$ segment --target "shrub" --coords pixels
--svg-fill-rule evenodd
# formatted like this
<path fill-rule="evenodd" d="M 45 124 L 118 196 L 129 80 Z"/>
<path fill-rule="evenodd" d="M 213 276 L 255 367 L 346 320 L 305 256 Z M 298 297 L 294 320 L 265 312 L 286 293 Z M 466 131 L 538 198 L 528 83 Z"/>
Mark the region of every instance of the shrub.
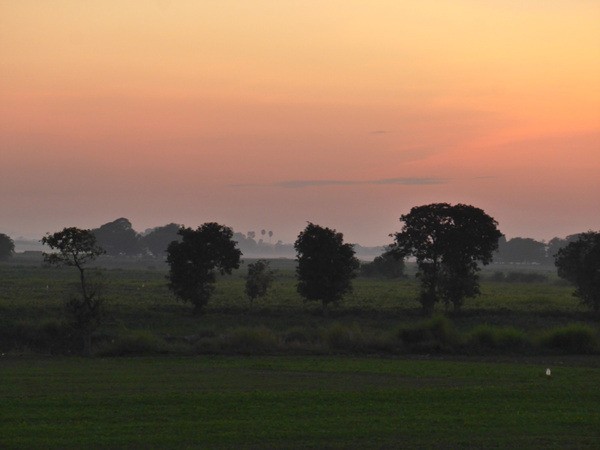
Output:
<path fill-rule="evenodd" d="M 164 342 L 159 338 L 150 332 L 145 330 L 137 330 L 133 331 L 126 331 L 110 341 L 101 344 L 96 354 L 100 356 L 118 356 L 141 355 L 150 355 L 165 352 Z"/>
<path fill-rule="evenodd" d="M 546 275 L 534 272 L 509 272 L 506 277 L 505 281 L 511 283 L 530 283 L 545 282 L 549 279 Z"/>
<path fill-rule="evenodd" d="M 524 332 L 513 327 L 495 327 L 488 325 L 480 325 L 472 330 L 467 339 L 466 345 L 467 349 L 478 351 L 492 350 L 506 352 L 521 352 L 530 348 L 530 342 L 527 336 Z"/>
<path fill-rule="evenodd" d="M 284 344 L 290 345 L 288 344 L 297 345 L 306 344 L 314 340 L 313 336 L 309 335 L 305 329 L 301 327 L 292 327 L 286 331 L 283 337 Z"/>
<path fill-rule="evenodd" d="M 76 350 L 78 344 L 74 331 L 70 325 L 64 321 L 53 319 L 47 319 L 39 322 L 21 321 L 5 324 L 0 335 L 3 349 L 28 348 L 34 351 L 43 352 L 47 352 L 52 354 L 61 353 L 70 353 Z"/>
<path fill-rule="evenodd" d="M 413 327 L 403 328 L 399 331 L 398 336 L 401 341 L 406 347 L 408 351 L 415 352 L 440 352 L 455 351 L 462 341 L 452 322 L 448 319 L 442 316 L 438 316 L 420 323 Z"/>
<path fill-rule="evenodd" d="M 279 346 L 279 342 L 277 336 L 269 329 L 263 326 L 258 327 L 241 327 L 231 330 L 220 338 L 221 347 L 226 350 L 230 350 L 236 353 L 250 354 L 259 353 L 266 353 L 276 351 Z"/>
<path fill-rule="evenodd" d="M 590 354 L 598 352 L 600 349 L 598 334 L 596 330 L 588 326 L 579 324 L 571 324 L 564 327 L 556 328 L 550 330 L 542 334 L 539 338 L 538 343 L 543 349 L 558 351 L 562 353 L 583 354 Z"/>
<path fill-rule="evenodd" d="M 490 280 L 493 281 L 498 282 L 502 282 L 506 280 L 506 278 L 505 274 L 501 271 L 496 271 L 490 276 Z"/>
<path fill-rule="evenodd" d="M 340 350 L 347 351 L 360 349 L 364 347 L 364 339 L 362 331 L 357 324 L 347 325 L 339 323 L 334 323 L 322 331 L 321 336 L 324 343 L 330 350 Z"/>

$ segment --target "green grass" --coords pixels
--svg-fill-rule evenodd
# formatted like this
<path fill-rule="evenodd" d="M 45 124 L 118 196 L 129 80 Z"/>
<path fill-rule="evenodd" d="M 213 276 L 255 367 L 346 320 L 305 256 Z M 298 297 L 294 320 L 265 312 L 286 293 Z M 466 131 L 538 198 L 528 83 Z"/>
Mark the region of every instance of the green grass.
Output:
<path fill-rule="evenodd" d="M 326 318 L 321 313 L 320 304 L 314 302 L 304 303 L 296 291 L 294 273 L 290 261 L 274 260 L 273 267 L 278 270 L 273 288 L 265 298 L 258 299 L 252 307 L 244 294 L 244 266 L 232 276 L 220 277 L 203 317 L 191 316 L 191 306 L 177 301 L 167 289 L 165 267 L 150 269 L 147 262 L 126 268 L 110 268 L 103 271 L 106 284 L 103 292 L 107 314 L 96 334 L 96 347 L 102 345 L 104 354 L 126 353 L 126 342 L 150 354 L 174 350 L 174 345 L 164 346 L 162 340 L 202 336 L 215 336 L 214 342 L 204 342 L 187 349 L 181 343 L 177 344 L 175 353 L 231 352 L 235 334 L 249 333 L 254 340 L 254 330 L 267 329 L 283 342 L 293 333 L 308 342 L 321 341 L 326 344 L 309 345 L 311 352 L 327 352 L 390 353 L 396 351 L 396 344 L 389 339 L 401 328 L 413 326 L 423 319 L 417 299 L 419 286 L 414 278 L 399 280 L 357 278 L 354 282 L 354 291 L 337 306 L 331 308 Z M 549 329 L 579 324 L 598 329 L 598 320 L 572 296 L 573 287 L 559 285 L 553 280 L 543 283 L 503 283 L 487 281 L 485 276 L 481 284 L 482 296 L 465 301 L 464 309 L 459 316 L 447 311 L 459 333 L 467 334 L 477 326 L 511 327 L 526 334 L 531 341 L 539 334 Z M 45 323 L 61 325 L 64 301 L 77 286 L 77 273 L 74 269 L 0 263 L 0 351 L 51 351 L 57 354 L 56 346 L 51 350 L 39 349 L 51 329 Z M 32 345 L 13 339 L 11 329 L 32 336 Z M 105 343 L 117 341 L 112 350 Z M 443 306 L 438 304 L 437 312 L 445 313 Z M 131 336 L 138 331 L 146 338 Z M 298 342 L 293 347 L 303 347 Z"/>
<path fill-rule="evenodd" d="M 546 363 L 520 364 L 323 357 L 204 357 L 200 358 L 27 359 L 3 358 L 0 362 L 0 397 L 2 401 L 2 420 L 0 424 L 0 448 L 120 448 L 129 447 L 172 448 L 428 448 L 595 448 L 600 440 L 600 367 L 554 366 L 551 379 L 544 375 Z"/>
<path fill-rule="evenodd" d="M 0 351 L 9 354 L 0 358 L 0 448 L 423 448 L 597 448 L 600 441 L 600 361 L 597 354 L 598 320 L 572 298 L 572 288 L 550 280 L 544 283 L 500 283 L 483 280 L 481 297 L 467 300 L 462 314 L 423 322 L 416 298 L 419 287 L 413 278 L 401 280 L 356 279 L 354 292 L 324 318 L 317 303 L 303 303 L 295 290 L 293 271 L 289 261 L 272 264 L 279 269 L 273 290 L 251 308 L 243 294 L 245 267 L 230 277 L 221 277 L 203 317 L 192 317 L 190 306 L 177 301 L 167 289 L 164 266 L 150 268 L 128 263 L 126 268 L 111 267 L 106 270 L 106 317 L 95 338 L 96 355 L 144 354 L 161 356 L 80 359 L 76 357 L 42 357 L 44 341 L 69 339 L 69 329 L 63 321 L 63 305 L 77 280 L 73 270 L 47 268 L 36 265 L 0 264 Z M 405 360 L 380 358 L 373 355 L 412 353 L 426 355 L 448 346 L 449 355 L 466 344 L 472 347 L 452 360 Z M 573 357 L 584 340 L 595 354 Z M 196 353 L 230 353 L 238 356 L 171 356 Z M 510 352 L 518 343 L 527 349 L 518 357 Z M 18 334 L 36 348 L 14 343 Z M 472 353 L 488 362 L 460 359 Z M 239 356 L 239 352 L 280 356 Z M 552 367 L 553 377 L 543 375 L 547 366 Z M 560 356 L 531 356 L 539 352 Z"/>
<path fill-rule="evenodd" d="M 273 287 L 267 296 L 256 301 L 252 309 L 244 293 L 244 266 L 232 276 L 220 277 L 203 317 L 191 316 L 191 306 L 177 301 L 167 289 L 165 270 L 145 266 L 104 269 L 106 317 L 95 335 L 95 349 L 102 355 L 173 353 L 185 354 L 204 353 L 236 353 L 236 345 L 242 353 L 332 353 L 381 354 L 416 352 L 428 353 L 440 348 L 450 352 L 455 345 L 402 345 L 394 340 L 401 328 L 411 327 L 423 319 L 417 299 L 419 286 L 414 278 L 398 280 L 356 278 L 353 291 L 324 318 L 318 303 L 305 303 L 296 291 L 294 274 L 289 261 L 274 261 L 273 265 L 278 271 Z M 0 352 L 59 352 L 70 332 L 64 328 L 64 302 L 77 284 L 77 271 L 67 268 L 56 269 L 33 264 L 6 264 L 0 264 Z M 544 332 L 574 324 L 598 329 L 598 320 L 573 297 L 571 287 L 557 284 L 554 279 L 541 283 L 502 283 L 490 281 L 483 277 L 480 297 L 466 300 L 464 309 L 458 316 L 447 310 L 458 333 L 466 337 L 476 327 L 488 327 L 494 339 L 504 341 L 494 330 L 511 328 L 532 343 Z M 474 353 L 509 352 L 511 344 L 477 345 Z M 44 343 L 53 335 L 60 337 L 58 344 L 44 347 Z M 531 346 L 525 342 L 521 347 L 529 351 Z M 444 307 L 438 304 L 437 311 L 443 313 Z M 600 338 L 592 333 L 592 341 Z M 246 338 L 248 345 L 239 345 Z M 552 351 L 548 345 L 544 351 Z"/>

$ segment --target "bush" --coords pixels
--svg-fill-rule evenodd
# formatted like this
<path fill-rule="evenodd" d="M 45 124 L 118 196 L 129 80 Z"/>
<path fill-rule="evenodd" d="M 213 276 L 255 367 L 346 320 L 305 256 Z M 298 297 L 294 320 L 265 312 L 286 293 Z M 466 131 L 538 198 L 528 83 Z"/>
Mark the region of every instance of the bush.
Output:
<path fill-rule="evenodd" d="M 467 338 L 466 347 L 470 350 L 480 351 L 491 350 L 505 352 L 521 352 L 528 349 L 531 345 L 527 335 L 522 331 L 512 327 L 495 327 L 487 325 L 480 325 L 473 329 Z"/>
<path fill-rule="evenodd" d="M 424 352 L 453 352 L 460 346 L 461 340 L 460 335 L 456 330 L 452 322 L 449 319 L 439 316 L 422 322 L 414 327 L 404 328 L 399 331 L 398 336 L 408 351 L 421 353 Z"/>
<path fill-rule="evenodd" d="M 562 353 L 581 354 L 592 354 L 600 351 L 599 339 L 597 331 L 590 327 L 585 325 L 575 324 L 571 324 L 564 327 L 552 329 L 542 334 L 539 338 L 538 343 L 540 347 L 549 350 L 558 351 Z"/>
<path fill-rule="evenodd" d="M 296 326 L 298 327 L 293 327 L 287 330 L 283 336 L 283 340 L 286 345 L 292 345 L 297 346 L 310 343 L 310 342 L 314 341 L 314 336 L 312 336 L 307 332 L 305 328 L 300 327 Z"/>
<path fill-rule="evenodd" d="M 247 327 L 236 328 L 223 335 L 220 339 L 220 346 L 222 349 L 244 354 L 267 353 L 276 351 L 279 346 L 279 340 L 273 331 L 263 326 L 251 328 Z"/>
<path fill-rule="evenodd" d="M 497 282 L 502 282 L 506 280 L 506 276 L 505 276 L 504 272 L 500 271 L 495 271 L 490 277 L 489 279 L 492 281 Z"/>
<path fill-rule="evenodd" d="M 321 336 L 324 343 L 330 350 L 335 350 L 350 351 L 360 349 L 364 347 L 364 339 L 362 331 L 357 324 L 347 325 L 339 323 L 335 323 L 321 331 Z"/>
<path fill-rule="evenodd" d="M 79 343 L 72 327 L 66 322 L 54 319 L 47 319 L 39 322 L 22 321 L 4 324 L 0 332 L 0 340 L 3 350 L 26 348 L 39 352 L 45 352 L 53 354 L 70 353 L 77 350 L 77 346 Z"/>
<path fill-rule="evenodd" d="M 513 283 L 532 283 L 545 282 L 549 279 L 546 275 L 534 272 L 509 272 L 506 277 L 506 282 Z"/>
<path fill-rule="evenodd" d="M 142 355 L 150 355 L 165 352 L 165 346 L 162 340 L 150 332 L 145 330 L 138 330 L 134 331 L 127 331 L 113 339 L 100 345 L 96 353 L 99 356 L 119 356 Z"/>

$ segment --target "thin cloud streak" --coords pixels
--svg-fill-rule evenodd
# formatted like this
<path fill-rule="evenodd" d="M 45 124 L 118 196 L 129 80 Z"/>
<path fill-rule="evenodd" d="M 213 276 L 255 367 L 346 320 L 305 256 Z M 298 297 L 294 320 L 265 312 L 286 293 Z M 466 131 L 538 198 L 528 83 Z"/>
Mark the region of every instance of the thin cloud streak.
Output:
<path fill-rule="evenodd" d="M 335 186 L 375 185 L 432 185 L 445 184 L 449 180 L 442 178 L 416 178 L 392 178 L 369 180 L 286 180 L 274 183 L 264 184 L 253 183 L 232 185 L 232 187 L 279 187 L 293 189 L 312 187 Z"/>

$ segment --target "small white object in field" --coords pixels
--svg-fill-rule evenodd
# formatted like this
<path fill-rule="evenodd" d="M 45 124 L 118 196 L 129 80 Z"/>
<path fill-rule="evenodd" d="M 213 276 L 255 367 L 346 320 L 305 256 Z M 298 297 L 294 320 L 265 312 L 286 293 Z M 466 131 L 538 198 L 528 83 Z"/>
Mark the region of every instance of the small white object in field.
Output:
<path fill-rule="evenodd" d="M 547 374 L 545 375 L 550 377 L 551 375 L 551 369 L 549 368 L 547 368 L 545 373 Z"/>

